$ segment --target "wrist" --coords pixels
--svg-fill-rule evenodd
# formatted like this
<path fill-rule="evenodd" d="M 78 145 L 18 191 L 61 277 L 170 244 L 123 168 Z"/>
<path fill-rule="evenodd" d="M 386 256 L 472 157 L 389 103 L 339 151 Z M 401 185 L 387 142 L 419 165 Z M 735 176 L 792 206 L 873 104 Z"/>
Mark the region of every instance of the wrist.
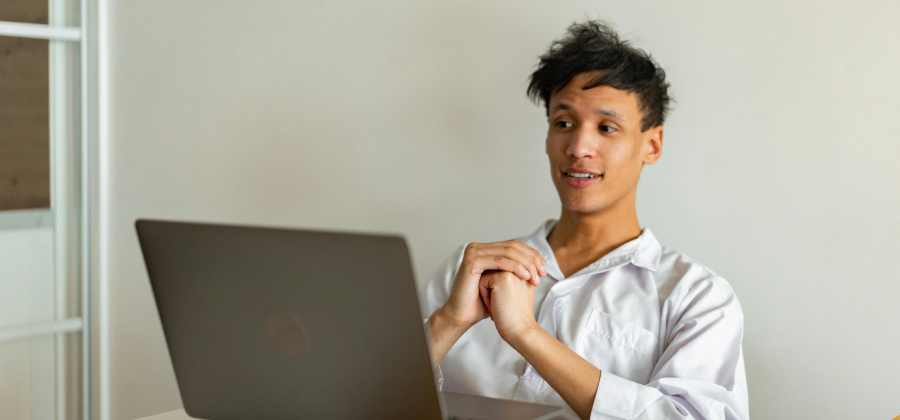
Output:
<path fill-rule="evenodd" d="M 443 306 L 432 313 L 427 322 L 427 326 L 433 367 L 438 366 L 450 349 L 469 328 L 465 323 L 456 322 L 453 317 L 447 314 L 447 309 Z"/>
<path fill-rule="evenodd" d="M 430 321 L 433 320 L 433 325 L 439 325 L 444 328 L 449 329 L 466 331 L 477 322 L 460 321 L 458 317 L 454 316 L 454 311 L 445 304 L 436 310 L 432 315 Z"/>
<path fill-rule="evenodd" d="M 512 347 L 521 353 L 520 348 L 533 340 L 535 336 L 542 333 L 546 333 L 535 320 L 531 320 L 516 328 L 499 331 L 501 338 L 505 341 Z"/>

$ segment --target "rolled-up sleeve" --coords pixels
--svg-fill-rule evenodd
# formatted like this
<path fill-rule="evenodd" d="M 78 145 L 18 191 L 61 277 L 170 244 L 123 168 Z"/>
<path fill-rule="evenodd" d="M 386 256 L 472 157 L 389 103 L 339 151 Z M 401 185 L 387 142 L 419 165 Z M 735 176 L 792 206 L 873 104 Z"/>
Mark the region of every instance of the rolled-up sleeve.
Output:
<path fill-rule="evenodd" d="M 444 380 L 440 365 L 439 365 L 433 369 L 433 373 L 438 392 L 442 391 L 443 384 L 443 380 Z M 424 321 L 426 332 L 429 330 L 427 326 L 428 322 L 428 318 L 425 318 Z"/>
<path fill-rule="evenodd" d="M 457 247 L 453 253 L 443 261 L 425 285 L 419 296 L 424 319 L 426 319 L 446 302 L 450 295 L 455 276 L 462 261 L 467 244 Z"/>
<path fill-rule="evenodd" d="M 722 278 L 712 275 L 693 283 L 675 304 L 668 301 L 662 307 L 667 319 L 666 344 L 647 384 L 641 384 L 607 372 L 602 372 L 591 414 L 591 420 L 612 419 L 749 419 L 747 386 L 742 352 L 743 316 L 740 305 L 730 285 Z"/>
<path fill-rule="evenodd" d="M 423 319 L 427 329 L 428 319 L 432 313 L 442 306 L 449 297 L 454 279 L 462 260 L 465 248 L 468 244 L 460 246 L 442 263 L 428 282 L 420 295 L 420 300 L 422 303 Z M 439 364 L 433 371 L 438 391 L 442 391 L 443 383 L 444 378 Z"/>

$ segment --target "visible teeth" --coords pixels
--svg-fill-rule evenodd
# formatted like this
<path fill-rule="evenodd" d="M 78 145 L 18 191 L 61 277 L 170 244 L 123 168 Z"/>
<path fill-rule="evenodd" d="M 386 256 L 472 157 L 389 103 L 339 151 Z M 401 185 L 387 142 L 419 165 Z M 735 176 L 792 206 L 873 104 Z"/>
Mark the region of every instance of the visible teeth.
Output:
<path fill-rule="evenodd" d="M 600 175 L 595 175 L 584 173 L 567 173 L 567 177 L 568 176 L 575 178 L 594 178 L 599 176 Z"/>

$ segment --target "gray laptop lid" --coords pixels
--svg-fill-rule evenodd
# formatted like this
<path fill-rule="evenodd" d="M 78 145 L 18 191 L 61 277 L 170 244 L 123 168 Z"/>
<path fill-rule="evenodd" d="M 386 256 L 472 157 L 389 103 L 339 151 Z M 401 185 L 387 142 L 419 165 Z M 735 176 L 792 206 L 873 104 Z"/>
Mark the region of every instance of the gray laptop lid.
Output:
<path fill-rule="evenodd" d="M 186 412 L 191 416 L 213 420 L 296 419 L 440 419 L 441 415 L 406 242 L 401 237 L 141 220 L 135 224 Z"/>

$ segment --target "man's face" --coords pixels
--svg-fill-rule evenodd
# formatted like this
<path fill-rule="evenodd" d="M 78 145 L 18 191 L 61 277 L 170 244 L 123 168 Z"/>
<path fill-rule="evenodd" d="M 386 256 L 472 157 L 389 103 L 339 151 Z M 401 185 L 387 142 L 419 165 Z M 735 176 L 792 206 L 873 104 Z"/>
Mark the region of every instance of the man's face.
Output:
<path fill-rule="evenodd" d="M 580 213 L 595 213 L 611 208 L 614 204 L 625 203 L 623 199 L 633 199 L 643 164 L 655 163 L 661 153 L 662 139 L 662 126 L 656 127 L 641 132 L 642 112 L 639 107 L 638 97 L 635 93 L 623 91 L 607 86 L 601 86 L 586 90 L 581 89 L 600 72 L 586 72 L 577 75 L 561 90 L 551 96 L 549 103 L 549 125 L 546 143 L 546 152 L 549 158 L 552 177 L 564 209 Z"/>

